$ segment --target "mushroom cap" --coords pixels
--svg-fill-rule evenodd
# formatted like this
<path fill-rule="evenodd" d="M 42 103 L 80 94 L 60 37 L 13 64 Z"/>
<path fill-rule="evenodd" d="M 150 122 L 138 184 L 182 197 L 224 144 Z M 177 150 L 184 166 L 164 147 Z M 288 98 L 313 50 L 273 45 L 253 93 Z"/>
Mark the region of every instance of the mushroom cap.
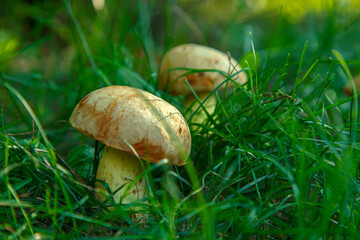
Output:
<path fill-rule="evenodd" d="M 247 80 L 246 74 L 243 72 L 239 72 L 241 68 L 237 61 L 226 54 L 213 48 L 196 44 L 184 44 L 175 47 L 169 50 L 162 59 L 159 69 L 159 85 L 161 89 L 168 91 L 172 94 L 177 95 L 183 94 L 187 95 L 192 93 L 185 81 L 186 78 L 195 92 L 208 92 L 212 91 L 224 81 L 228 79 L 218 72 L 219 71 L 223 72 L 227 75 L 231 76 L 231 79 L 243 85 Z M 210 69 L 214 71 L 209 71 L 197 72 L 185 75 L 190 70 L 170 70 L 176 68 L 203 69 L 201 70 Z"/>
<path fill-rule="evenodd" d="M 173 106 L 162 99 L 142 90 L 125 86 L 110 86 L 93 91 L 83 98 L 75 108 L 70 118 L 70 124 L 79 131 L 113 148 L 128 152 L 138 156 L 142 159 L 156 163 L 162 159 L 167 158 L 170 164 L 180 166 L 185 164 L 191 148 L 191 137 L 188 125 L 181 113 Z"/>

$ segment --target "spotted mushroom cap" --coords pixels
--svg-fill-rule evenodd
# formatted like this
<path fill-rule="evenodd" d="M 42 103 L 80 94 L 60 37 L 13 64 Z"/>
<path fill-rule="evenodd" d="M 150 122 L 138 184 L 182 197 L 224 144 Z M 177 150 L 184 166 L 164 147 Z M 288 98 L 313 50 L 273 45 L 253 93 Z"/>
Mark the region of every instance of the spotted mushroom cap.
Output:
<path fill-rule="evenodd" d="M 226 54 L 213 48 L 196 44 L 184 44 L 175 47 L 168 51 L 162 59 L 159 68 L 159 85 L 162 90 L 169 91 L 171 94 L 178 95 L 182 94 L 187 95 L 192 93 L 185 81 L 186 78 L 195 92 L 210 92 L 228 78 L 217 72 L 220 71 L 230 76 L 232 80 L 236 81 L 240 84 L 244 84 L 247 80 L 246 74 L 243 72 L 239 72 L 241 68 L 237 61 Z M 200 70 L 210 69 L 213 71 L 207 71 L 197 72 L 185 75 L 190 70 L 170 70 L 175 68 L 184 68 Z"/>
<path fill-rule="evenodd" d="M 191 148 L 191 137 L 188 125 L 179 111 L 173 106 L 160 98 L 142 90 L 125 86 L 110 86 L 93 91 L 83 98 L 75 108 L 70 118 L 70 124 L 79 131 L 113 148 L 128 152 L 155 163 L 162 159 L 167 158 L 170 164 L 179 166 L 184 165 Z"/>

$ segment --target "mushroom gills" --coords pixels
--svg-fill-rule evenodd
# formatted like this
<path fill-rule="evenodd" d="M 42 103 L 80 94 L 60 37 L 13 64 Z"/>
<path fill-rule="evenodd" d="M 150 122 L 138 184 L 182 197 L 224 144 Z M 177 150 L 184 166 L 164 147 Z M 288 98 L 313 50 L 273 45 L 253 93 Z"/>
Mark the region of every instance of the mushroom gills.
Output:
<path fill-rule="evenodd" d="M 113 195 L 114 202 L 119 203 L 130 203 L 143 198 L 146 193 L 145 185 L 146 181 L 144 177 L 140 179 L 129 189 L 129 185 L 142 173 L 143 169 L 140 162 L 141 160 L 129 153 L 106 146 L 100 160 L 97 172 L 96 179 L 104 181 L 109 187 Z M 97 181 L 94 186 L 96 190 L 95 195 L 100 201 L 106 200 L 108 193 L 101 182 Z"/>

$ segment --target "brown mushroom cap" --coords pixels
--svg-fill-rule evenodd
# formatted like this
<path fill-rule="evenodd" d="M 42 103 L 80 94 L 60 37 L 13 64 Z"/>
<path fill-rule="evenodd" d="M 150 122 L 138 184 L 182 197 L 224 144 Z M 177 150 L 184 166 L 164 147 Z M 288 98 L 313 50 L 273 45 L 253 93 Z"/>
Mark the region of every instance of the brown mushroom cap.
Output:
<path fill-rule="evenodd" d="M 162 59 L 159 69 L 159 84 L 160 88 L 175 95 L 184 94 L 191 94 L 191 91 L 185 81 L 186 78 L 195 92 L 207 92 L 211 91 L 227 79 L 223 75 L 216 71 L 208 71 L 192 73 L 185 76 L 182 76 L 190 70 L 170 70 L 176 68 L 203 69 L 209 69 L 221 71 L 227 75 L 231 75 L 231 79 L 241 84 L 246 83 L 247 79 L 245 72 L 239 72 L 241 68 L 236 60 L 224 53 L 212 48 L 196 44 L 184 44 L 175 47 L 168 51 Z"/>
<path fill-rule="evenodd" d="M 156 163 L 162 159 L 167 158 L 170 164 L 179 166 L 185 164 L 186 159 L 190 152 L 191 146 L 191 135 L 187 123 L 181 114 L 175 107 L 158 97 L 139 89 L 123 86 L 110 86 L 93 91 L 81 100 L 74 110 L 70 118 L 70 124 L 79 131 L 113 148 L 132 153 L 136 152 L 140 158 Z"/>

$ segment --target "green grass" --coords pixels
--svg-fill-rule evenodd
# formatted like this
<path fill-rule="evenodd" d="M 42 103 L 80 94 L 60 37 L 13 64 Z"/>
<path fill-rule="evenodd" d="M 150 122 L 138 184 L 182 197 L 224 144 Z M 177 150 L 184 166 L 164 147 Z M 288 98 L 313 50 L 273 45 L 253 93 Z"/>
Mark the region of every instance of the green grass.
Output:
<path fill-rule="evenodd" d="M 74 239 L 176 239 L 357 239 L 359 235 L 360 217 L 359 163 L 360 159 L 358 97 L 354 80 L 360 71 L 359 48 L 360 26 L 358 15 L 346 14 L 337 8 L 317 14 L 311 14 L 297 23 L 290 23 L 279 8 L 277 12 L 264 12 L 251 15 L 245 4 L 239 4 L 229 18 L 214 16 L 212 21 L 207 21 L 202 12 L 196 12 L 186 4 L 169 1 L 106 1 L 107 11 L 96 12 L 90 3 L 66 0 L 62 2 L 38 1 L 31 5 L 23 1 L 5 1 L 0 32 L 0 101 L 0 239 Z M 109 85 L 126 85 L 140 88 L 161 97 L 187 114 L 183 97 L 173 97 L 157 88 L 157 67 L 161 57 L 170 47 L 187 42 L 196 42 L 230 52 L 244 68 L 249 80 L 246 86 L 236 86 L 227 94 L 217 91 L 211 92 L 219 99 L 215 110 L 204 123 L 192 123 L 190 117 L 189 126 L 198 126 L 192 133 L 192 150 L 189 163 L 183 167 L 173 167 L 162 164 L 150 164 L 145 173 L 148 184 L 148 198 L 128 205 L 100 202 L 94 196 L 94 164 L 101 154 L 102 145 L 79 133 L 68 124 L 69 117 L 76 104 L 90 91 Z M 135 205 L 149 217 L 147 222 L 134 223 L 129 216 Z M 346 95 L 342 89 L 347 84 L 353 89 L 352 96 Z M 109 211 L 107 204 L 113 205 L 115 210 Z M 237 18 L 246 13 L 246 20 Z"/>

